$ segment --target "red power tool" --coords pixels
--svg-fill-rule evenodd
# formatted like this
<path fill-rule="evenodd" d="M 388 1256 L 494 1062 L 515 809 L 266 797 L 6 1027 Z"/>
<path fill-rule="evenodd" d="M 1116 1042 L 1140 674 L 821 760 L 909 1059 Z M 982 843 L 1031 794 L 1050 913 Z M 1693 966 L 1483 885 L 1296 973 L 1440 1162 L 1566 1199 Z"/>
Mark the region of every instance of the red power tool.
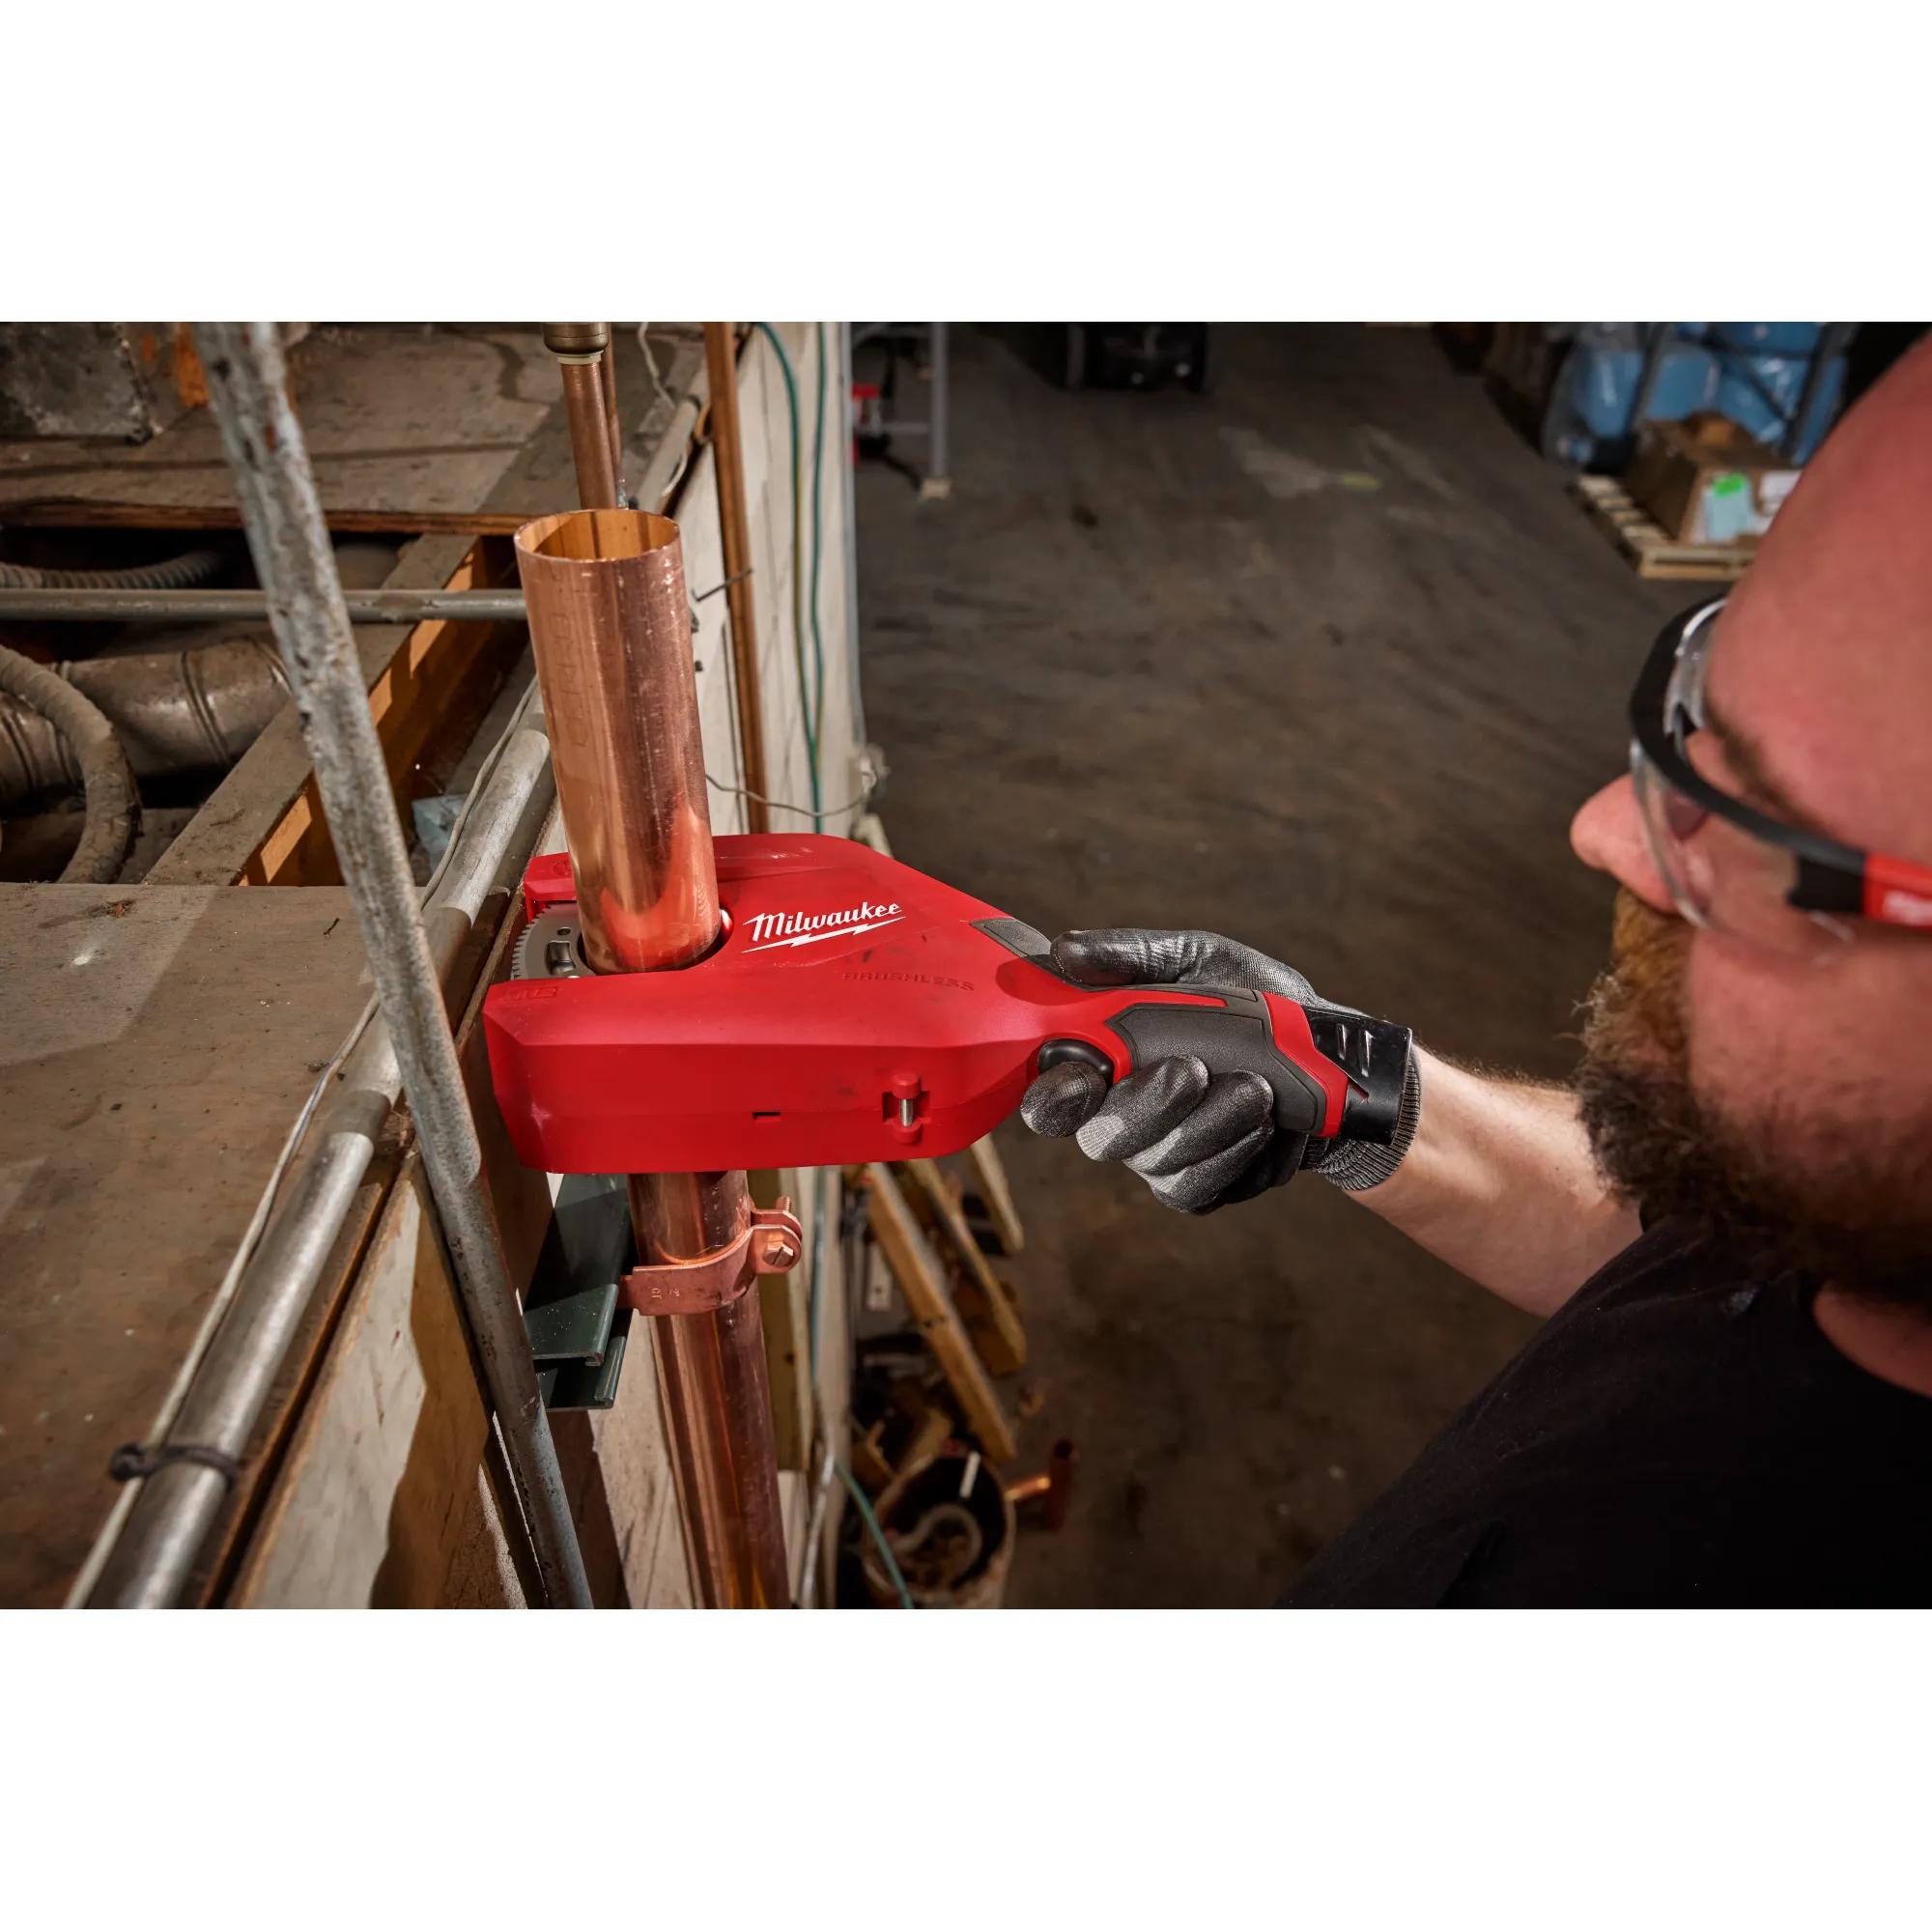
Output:
<path fill-rule="evenodd" d="M 837 1165 L 952 1153 L 981 1137 L 1014 1111 L 1035 1075 L 1065 1059 L 1085 1059 L 1112 1081 L 1167 1055 L 1195 1054 L 1215 1074 L 1247 1069 L 1268 1081 L 1283 1133 L 1389 1144 L 1395 1132 L 1410 1047 L 1407 1029 L 1244 988 L 1080 986 L 1058 973 L 1037 933 L 988 905 L 851 840 L 821 835 L 720 837 L 714 848 L 725 931 L 709 955 L 683 970 L 593 976 L 583 965 L 569 862 L 562 855 L 533 861 L 524 884 L 528 921 L 513 979 L 491 988 L 483 1011 L 495 1091 L 519 1158 L 547 1172 L 614 1174 Z"/>

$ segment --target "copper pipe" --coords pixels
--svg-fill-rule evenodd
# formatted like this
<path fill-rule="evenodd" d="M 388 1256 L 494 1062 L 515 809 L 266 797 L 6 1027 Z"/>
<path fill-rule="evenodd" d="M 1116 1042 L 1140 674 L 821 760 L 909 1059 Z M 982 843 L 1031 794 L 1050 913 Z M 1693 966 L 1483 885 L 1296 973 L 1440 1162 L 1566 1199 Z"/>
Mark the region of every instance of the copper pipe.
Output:
<path fill-rule="evenodd" d="M 614 334 L 606 324 L 608 341 L 599 364 L 600 376 L 610 446 L 615 503 L 623 503 L 622 449 L 623 441 L 614 372 Z"/>
<path fill-rule="evenodd" d="M 713 1315 L 659 1318 L 654 1324 L 657 1360 L 694 1576 L 700 1599 L 709 1606 L 783 1607 L 788 1600 L 788 1572 L 780 1508 L 759 1299 L 753 1289 Z M 642 1261 L 696 1260 L 735 1240 L 750 1222 L 751 1200 L 743 1172 L 631 1176 L 628 1194 Z M 753 1464 L 761 1444 L 765 1465 Z"/>
<path fill-rule="evenodd" d="M 620 440 L 616 432 L 614 384 L 608 368 L 611 355 L 611 330 L 609 323 L 547 323 L 542 326 L 543 340 L 561 364 L 565 405 L 581 504 L 587 509 L 617 508 L 620 502 L 618 481 Z"/>
<path fill-rule="evenodd" d="M 589 360 L 564 360 L 561 368 L 565 403 L 575 461 L 580 499 L 586 508 L 616 508 L 617 491 L 599 367 L 601 357 Z"/>
<path fill-rule="evenodd" d="M 520 530 L 516 543 L 588 963 L 598 971 L 652 971 L 686 965 L 708 950 L 721 927 L 680 543 L 675 523 L 642 511 L 588 510 L 542 519 Z M 695 1585 L 708 1606 L 786 1606 L 789 1597 L 758 1294 L 751 1289 L 724 1311 L 657 1321 L 655 1350 Z M 643 1261 L 696 1260 L 733 1241 L 749 1223 L 751 1205 L 743 1172 L 631 1177 L 628 1195 Z"/>
<path fill-rule="evenodd" d="M 515 541 L 578 891 L 587 963 L 599 972 L 651 970 L 686 964 L 709 949 L 720 923 L 680 539 L 675 523 L 647 512 L 598 510 L 560 514 L 526 525 Z"/>
<path fill-rule="evenodd" d="M 1047 1530 L 1058 1531 L 1064 1527 L 1069 1506 L 1072 1483 L 1077 1464 L 1077 1452 L 1070 1438 L 1061 1438 L 1052 1445 L 1047 1471 L 1016 1480 L 1005 1485 L 1004 1494 L 1007 1501 L 1016 1506 L 1036 1500 L 1043 1501 L 1043 1521 Z"/>
<path fill-rule="evenodd" d="M 726 323 L 704 324 L 710 396 L 710 426 L 719 503 L 722 542 L 738 705 L 748 830 L 757 835 L 769 831 L 763 731 L 759 688 L 750 547 L 738 410 L 737 369 L 733 325 Z"/>

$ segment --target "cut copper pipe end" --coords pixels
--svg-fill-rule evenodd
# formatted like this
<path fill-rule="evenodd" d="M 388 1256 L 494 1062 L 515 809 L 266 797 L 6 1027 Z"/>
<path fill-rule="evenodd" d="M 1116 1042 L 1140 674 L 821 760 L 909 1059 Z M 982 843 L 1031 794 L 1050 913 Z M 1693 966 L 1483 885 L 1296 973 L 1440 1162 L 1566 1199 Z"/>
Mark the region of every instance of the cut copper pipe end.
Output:
<path fill-rule="evenodd" d="M 515 538 L 579 900 L 586 960 L 596 972 L 655 970 L 689 963 L 712 946 L 721 919 L 696 708 L 697 700 L 679 534 L 673 522 L 644 511 L 570 512 L 526 525 Z"/>

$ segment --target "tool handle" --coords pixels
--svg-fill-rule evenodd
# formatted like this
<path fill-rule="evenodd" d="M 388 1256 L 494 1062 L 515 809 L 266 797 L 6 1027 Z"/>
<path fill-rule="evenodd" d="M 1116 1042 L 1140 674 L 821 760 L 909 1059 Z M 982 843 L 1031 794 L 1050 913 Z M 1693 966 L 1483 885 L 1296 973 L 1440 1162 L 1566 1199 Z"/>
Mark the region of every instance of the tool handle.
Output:
<path fill-rule="evenodd" d="M 1265 1079 L 1273 1094 L 1276 1130 L 1308 1138 L 1343 1139 L 1390 1145 L 1396 1132 L 1412 1042 L 1408 1028 L 1249 988 L 1149 987 L 1097 990 L 1070 1027 L 1063 1010 L 1056 1035 L 1038 1049 L 1036 1071 L 1075 1059 L 1094 1065 L 1110 1083 L 1164 1058 L 1186 1054 L 1202 1060 L 1212 1076 L 1246 1070 Z"/>

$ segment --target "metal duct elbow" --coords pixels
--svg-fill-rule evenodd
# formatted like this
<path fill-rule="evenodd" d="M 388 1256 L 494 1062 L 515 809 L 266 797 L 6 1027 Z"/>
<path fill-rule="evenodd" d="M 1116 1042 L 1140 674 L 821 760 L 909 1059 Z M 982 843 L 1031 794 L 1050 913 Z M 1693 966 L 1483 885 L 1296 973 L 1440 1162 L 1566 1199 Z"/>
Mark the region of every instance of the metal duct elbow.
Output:
<path fill-rule="evenodd" d="M 64 662 L 52 671 L 89 698 L 114 727 L 136 778 L 227 768 L 246 751 L 288 696 L 279 656 L 268 641 L 247 637 L 188 650 Z M 16 699 L 0 696 L 0 805 L 41 790 L 76 786 L 83 778 L 73 751 L 49 721 Z"/>

